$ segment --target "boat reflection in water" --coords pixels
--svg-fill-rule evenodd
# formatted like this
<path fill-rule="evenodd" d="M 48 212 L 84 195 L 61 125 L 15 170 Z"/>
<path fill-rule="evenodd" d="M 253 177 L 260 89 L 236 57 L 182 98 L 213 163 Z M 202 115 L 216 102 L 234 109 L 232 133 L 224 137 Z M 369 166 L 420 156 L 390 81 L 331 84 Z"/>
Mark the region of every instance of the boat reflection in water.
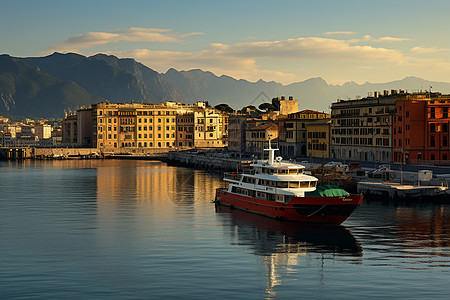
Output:
<path fill-rule="evenodd" d="M 281 285 L 285 274 L 291 273 L 302 264 L 302 260 L 307 260 L 307 256 L 311 255 L 322 256 L 322 258 L 337 260 L 340 258 L 358 264 L 362 262 L 362 248 L 350 231 L 343 226 L 290 221 L 280 221 L 221 205 L 216 205 L 216 213 L 221 215 L 224 228 L 228 228 L 233 244 L 243 245 L 253 250 L 254 254 L 261 256 L 267 273 L 267 282 L 266 291 L 267 295 L 272 297 L 276 295 L 275 287 Z"/>

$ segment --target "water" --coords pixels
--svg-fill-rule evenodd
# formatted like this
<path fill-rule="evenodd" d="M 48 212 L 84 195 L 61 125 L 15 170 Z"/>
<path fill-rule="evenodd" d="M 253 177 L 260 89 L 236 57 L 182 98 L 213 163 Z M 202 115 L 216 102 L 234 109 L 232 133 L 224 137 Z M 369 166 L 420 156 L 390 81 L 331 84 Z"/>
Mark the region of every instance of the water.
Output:
<path fill-rule="evenodd" d="M 216 209 L 213 203 L 215 189 L 223 185 L 219 176 L 204 171 L 172 167 L 160 162 L 102 160 L 76 161 L 46 161 L 0 162 L 0 298 L 5 299 L 144 299 L 167 298 L 196 299 L 259 299 L 270 298 L 279 299 L 296 298 L 345 299 L 380 298 L 447 299 L 450 291 L 450 205 L 384 205 L 377 202 L 366 202 L 341 226 L 317 226 L 295 225 L 233 210 Z"/>

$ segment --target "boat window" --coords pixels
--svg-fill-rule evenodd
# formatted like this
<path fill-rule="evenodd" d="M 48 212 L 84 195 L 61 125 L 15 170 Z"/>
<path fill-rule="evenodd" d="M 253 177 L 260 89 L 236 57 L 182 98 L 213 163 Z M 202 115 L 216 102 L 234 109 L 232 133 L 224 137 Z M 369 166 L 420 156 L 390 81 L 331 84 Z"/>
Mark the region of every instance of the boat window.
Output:
<path fill-rule="evenodd" d="M 308 188 L 309 186 L 309 182 L 307 181 L 303 181 L 301 182 L 300 183 L 300 188 Z"/>
<path fill-rule="evenodd" d="M 284 202 L 284 195 L 276 195 L 276 200 L 280 202 Z"/>
<path fill-rule="evenodd" d="M 317 181 L 312 181 L 310 185 L 310 187 L 316 187 Z"/>
<path fill-rule="evenodd" d="M 293 181 L 295 182 L 289 182 L 289 188 L 298 188 L 299 186 L 299 182 L 297 181 Z"/>
<path fill-rule="evenodd" d="M 289 174 L 297 174 L 297 169 L 289 169 L 288 172 L 289 170 Z"/>
<path fill-rule="evenodd" d="M 273 170 L 269 168 L 264 168 L 263 171 L 263 173 L 268 174 L 273 174 Z"/>
<path fill-rule="evenodd" d="M 278 183 L 277 181 L 277 187 L 282 188 L 287 188 L 288 186 L 288 182 L 279 181 Z"/>

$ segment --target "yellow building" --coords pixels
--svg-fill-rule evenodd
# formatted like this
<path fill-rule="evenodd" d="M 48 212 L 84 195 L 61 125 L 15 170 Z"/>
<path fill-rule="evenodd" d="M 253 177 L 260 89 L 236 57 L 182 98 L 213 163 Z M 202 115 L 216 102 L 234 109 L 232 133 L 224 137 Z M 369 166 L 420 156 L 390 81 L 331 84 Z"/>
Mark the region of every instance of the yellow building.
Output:
<path fill-rule="evenodd" d="M 307 128 L 307 156 L 311 157 L 328 158 L 330 157 L 330 133 L 331 119 L 325 119 L 308 123 L 306 126 Z"/>
<path fill-rule="evenodd" d="M 284 126 L 283 131 L 283 138 L 280 142 L 279 146 L 281 155 L 286 158 L 303 157 L 307 155 L 307 124 L 319 120 L 330 119 L 331 115 L 326 113 L 317 111 L 309 110 L 305 110 L 290 114 L 289 114 L 287 119 L 283 121 Z"/>
<path fill-rule="evenodd" d="M 221 112 L 214 109 L 202 106 L 203 102 L 199 102 L 194 105 L 187 105 L 171 102 L 156 105 L 152 104 L 126 103 L 122 104 L 100 103 L 77 111 L 75 124 L 73 116 L 67 117 L 63 123 L 64 141 L 68 143 L 75 140 L 78 146 L 98 148 L 124 148 L 128 147 L 149 148 L 171 148 L 180 146 L 185 147 L 222 147 L 227 144 L 224 138 L 224 128 L 228 128 L 224 122 L 225 118 Z M 185 115 L 189 114 L 190 123 L 183 123 L 188 119 L 181 117 L 177 120 L 177 116 Z M 184 125 L 178 126 L 177 121 Z M 177 136 L 177 128 L 179 132 Z"/>

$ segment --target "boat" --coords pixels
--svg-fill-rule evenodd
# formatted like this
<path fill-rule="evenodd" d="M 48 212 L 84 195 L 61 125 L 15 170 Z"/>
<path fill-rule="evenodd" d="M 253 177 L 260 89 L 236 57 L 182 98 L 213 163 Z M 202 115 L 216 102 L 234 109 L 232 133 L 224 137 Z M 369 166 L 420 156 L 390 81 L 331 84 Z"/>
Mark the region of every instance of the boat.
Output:
<path fill-rule="evenodd" d="M 282 156 L 275 157 L 275 153 L 278 149 L 272 148 L 269 140 L 268 152 L 268 160 L 258 160 L 250 164 L 250 171 L 240 173 L 224 173 L 224 181 L 229 184 L 227 188 L 218 188 L 216 192 L 215 203 L 250 212 L 281 220 L 300 221 L 317 223 L 340 224 L 346 220 L 356 208 L 362 203 L 363 194 L 353 195 L 334 185 L 317 186 L 318 179 L 313 176 L 304 174 L 305 167 L 299 164 L 283 161 Z"/>

